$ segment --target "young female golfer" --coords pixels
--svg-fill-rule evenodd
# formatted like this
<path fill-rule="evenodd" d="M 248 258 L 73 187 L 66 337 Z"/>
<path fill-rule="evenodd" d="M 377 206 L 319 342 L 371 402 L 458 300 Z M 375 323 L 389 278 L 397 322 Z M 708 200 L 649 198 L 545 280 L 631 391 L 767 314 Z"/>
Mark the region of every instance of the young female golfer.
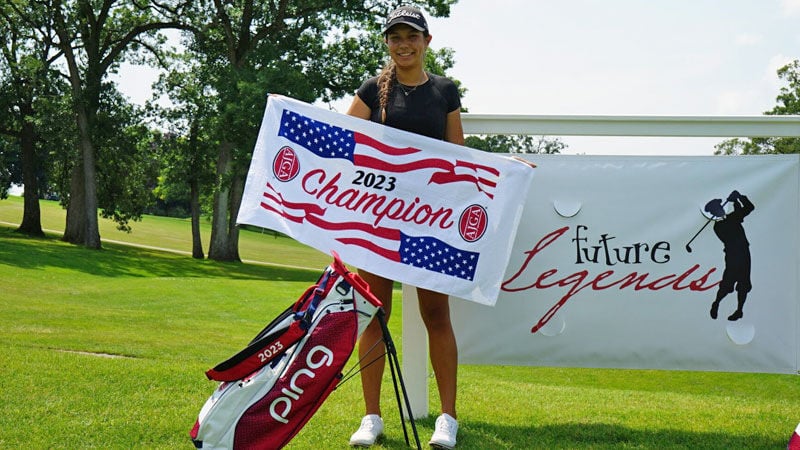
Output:
<path fill-rule="evenodd" d="M 431 39 L 425 17 L 419 9 L 408 6 L 401 6 L 388 15 L 383 32 L 390 60 L 379 76 L 366 80 L 358 90 L 347 114 L 411 132 L 459 144 L 464 143 L 460 112 L 460 99 L 456 85 L 448 79 L 424 71 L 424 57 Z M 435 431 L 430 441 L 431 446 L 450 449 L 456 445 L 457 424 L 456 417 L 457 346 L 450 319 L 448 295 L 418 288 L 419 309 L 429 337 L 430 356 L 441 401 L 441 414 L 436 421 Z M 382 359 L 364 368 L 361 375 L 366 411 L 360 427 L 351 437 L 350 444 L 356 446 L 371 446 L 383 431 L 380 406 L 381 381 L 386 360 Z M 383 303 L 388 319 L 392 303 L 392 280 L 359 269 L 359 273 L 369 284 L 372 291 Z M 375 321 L 363 333 L 359 345 L 359 354 L 362 358 L 383 337 L 380 328 Z M 372 351 L 381 351 L 382 347 Z"/>

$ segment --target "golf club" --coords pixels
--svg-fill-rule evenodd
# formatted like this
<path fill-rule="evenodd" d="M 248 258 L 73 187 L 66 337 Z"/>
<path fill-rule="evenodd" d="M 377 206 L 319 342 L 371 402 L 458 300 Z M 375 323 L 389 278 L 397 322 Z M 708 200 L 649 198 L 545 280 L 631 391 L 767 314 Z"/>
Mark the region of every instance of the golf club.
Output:
<path fill-rule="evenodd" d="M 705 229 L 707 225 L 713 221 L 715 216 L 712 214 L 710 218 L 708 218 L 706 222 L 700 229 L 690 240 L 686 245 L 685 248 L 688 253 L 692 252 L 690 245 L 699 234 Z M 727 198 L 722 204 L 723 208 L 728 202 Z"/>

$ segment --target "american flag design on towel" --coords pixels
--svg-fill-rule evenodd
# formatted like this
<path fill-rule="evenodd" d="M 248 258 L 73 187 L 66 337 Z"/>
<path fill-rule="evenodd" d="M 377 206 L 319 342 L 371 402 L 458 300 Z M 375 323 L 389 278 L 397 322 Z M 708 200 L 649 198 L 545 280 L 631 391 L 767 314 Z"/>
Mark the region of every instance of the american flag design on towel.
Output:
<path fill-rule="evenodd" d="M 300 203 L 284 201 L 282 195 L 269 183 L 261 204 L 262 208 L 280 215 L 286 219 L 298 223 L 306 222 L 328 232 L 341 234 L 334 239 L 344 244 L 360 246 L 388 260 L 467 280 L 473 280 L 480 253 L 459 249 L 441 240 L 431 236 L 410 236 L 397 229 L 375 226 L 362 222 L 333 223 L 324 219 L 325 210 L 314 203 Z M 347 232 L 361 231 L 368 236 L 365 237 L 347 237 Z M 380 241 L 390 244 L 382 247 Z"/>
<path fill-rule="evenodd" d="M 465 182 L 473 185 L 481 192 L 485 193 L 489 198 L 493 197 L 492 189 L 497 186 L 498 169 L 488 166 L 457 159 L 454 163 L 446 159 L 418 157 L 420 149 L 410 147 L 402 148 L 395 148 L 363 134 L 316 120 L 287 109 L 283 111 L 278 134 L 300 145 L 322 158 L 336 158 L 348 160 L 356 166 L 394 173 L 404 173 L 421 170 L 439 169 L 429 178 L 428 183 L 444 184 Z M 392 159 L 410 156 L 414 158 L 392 163 Z"/>

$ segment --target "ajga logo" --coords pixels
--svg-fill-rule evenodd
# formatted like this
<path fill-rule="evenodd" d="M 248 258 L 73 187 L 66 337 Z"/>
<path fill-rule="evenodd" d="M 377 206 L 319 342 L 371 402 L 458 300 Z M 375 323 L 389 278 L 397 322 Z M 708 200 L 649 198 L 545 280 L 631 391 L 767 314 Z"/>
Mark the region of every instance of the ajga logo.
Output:
<path fill-rule="evenodd" d="M 277 153 L 273 161 L 273 172 L 277 179 L 283 182 L 287 182 L 296 177 L 300 170 L 300 165 L 295 151 L 291 148 L 287 146 L 283 146 Z"/>
<path fill-rule="evenodd" d="M 487 229 L 488 221 L 486 210 L 481 205 L 473 204 L 465 209 L 462 213 L 459 220 L 459 231 L 462 238 L 467 242 L 476 242 L 482 237 Z"/>

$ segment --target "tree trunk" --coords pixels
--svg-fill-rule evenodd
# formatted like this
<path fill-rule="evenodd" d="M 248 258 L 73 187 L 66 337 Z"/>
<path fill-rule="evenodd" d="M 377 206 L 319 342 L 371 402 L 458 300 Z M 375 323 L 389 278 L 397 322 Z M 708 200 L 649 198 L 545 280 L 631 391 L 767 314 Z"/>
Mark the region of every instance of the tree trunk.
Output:
<path fill-rule="evenodd" d="M 239 170 L 233 169 L 234 175 L 231 184 L 229 208 L 230 212 L 228 230 L 229 235 L 227 244 L 228 246 L 228 254 L 232 256 L 236 261 L 241 261 L 238 249 L 239 233 L 239 228 L 236 223 L 241 202 L 243 196 L 245 175 L 239 173 Z"/>
<path fill-rule="evenodd" d="M 65 231 L 62 240 L 79 245 L 83 245 L 88 248 L 97 249 L 101 248 L 97 211 L 96 174 L 93 147 L 89 137 L 81 133 L 80 140 L 80 153 L 81 157 L 77 160 L 72 173 L 70 192 L 70 200 L 68 205 Z M 91 161 L 86 163 L 87 158 Z"/>
<path fill-rule="evenodd" d="M 191 196 L 190 200 L 191 218 L 192 242 L 192 257 L 198 259 L 204 259 L 204 254 L 202 243 L 200 229 L 200 221 L 201 215 L 199 194 L 200 190 L 199 185 L 199 181 L 194 177 L 190 182 L 190 186 Z"/>
<path fill-rule="evenodd" d="M 198 136 L 200 127 L 199 121 L 193 120 L 190 127 L 189 146 L 191 156 L 191 173 L 189 177 L 192 242 L 192 257 L 198 259 L 204 259 L 205 255 L 203 249 L 200 228 L 201 209 L 200 206 L 200 185 L 199 174 L 202 169 L 197 167 L 200 151 L 198 144 L 199 140 Z"/>
<path fill-rule="evenodd" d="M 229 216 L 231 167 L 233 162 L 232 157 L 233 144 L 229 142 L 225 142 L 220 145 L 220 151 L 217 163 L 217 185 L 213 200 L 212 223 L 211 239 L 209 251 L 209 259 L 220 261 L 232 261 L 237 260 L 234 255 L 230 254 L 229 241 Z"/>
<path fill-rule="evenodd" d="M 80 148 L 82 157 L 83 165 L 84 190 L 85 194 L 84 202 L 85 226 L 85 238 L 83 243 L 87 248 L 100 249 L 101 245 L 97 209 L 97 182 L 94 150 L 87 113 L 84 108 L 79 108 L 77 116 L 79 131 Z"/>
<path fill-rule="evenodd" d="M 78 143 L 80 161 L 76 161 L 71 188 L 71 195 L 82 196 L 82 210 L 72 210 L 73 214 L 67 214 L 67 228 L 63 239 L 71 243 L 82 244 L 88 248 L 97 249 L 101 248 L 97 210 L 97 187 L 94 145 L 92 139 L 92 126 L 98 108 L 102 82 L 104 73 L 100 63 L 101 59 L 98 49 L 99 40 L 94 40 L 92 25 L 86 27 L 91 32 L 82 37 L 83 49 L 87 54 L 87 66 L 84 86 L 80 75 L 82 71 L 72 46 L 71 30 L 67 26 L 60 2 L 56 2 L 53 9 L 54 31 L 58 34 L 60 49 L 63 53 L 68 70 L 74 111 L 78 129 Z M 75 174 L 79 170 L 82 177 L 82 193 L 77 193 Z M 83 225 L 79 231 L 70 221 L 74 221 Z M 90 8 L 88 3 L 80 2 L 80 9 Z M 79 206 L 71 198 L 70 209 Z M 74 239 L 81 234 L 82 240 Z"/>
<path fill-rule="evenodd" d="M 74 244 L 83 244 L 85 241 L 85 232 L 86 228 L 85 219 L 85 198 L 84 179 L 82 158 L 78 157 L 75 165 L 73 166 L 70 185 L 70 193 L 67 208 L 65 229 L 62 240 Z"/>
<path fill-rule="evenodd" d="M 40 237 L 44 237 L 44 233 L 41 225 L 41 216 L 39 200 L 39 191 L 37 175 L 38 167 L 38 159 L 36 153 L 36 137 L 33 123 L 26 120 L 23 124 L 21 136 L 21 159 L 23 175 L 24 193 L 24 205 L 22 221 L 17 231 L 31 236 Z M 32 116 L 32 107 L 31 112 L 25 116 Z"/>

